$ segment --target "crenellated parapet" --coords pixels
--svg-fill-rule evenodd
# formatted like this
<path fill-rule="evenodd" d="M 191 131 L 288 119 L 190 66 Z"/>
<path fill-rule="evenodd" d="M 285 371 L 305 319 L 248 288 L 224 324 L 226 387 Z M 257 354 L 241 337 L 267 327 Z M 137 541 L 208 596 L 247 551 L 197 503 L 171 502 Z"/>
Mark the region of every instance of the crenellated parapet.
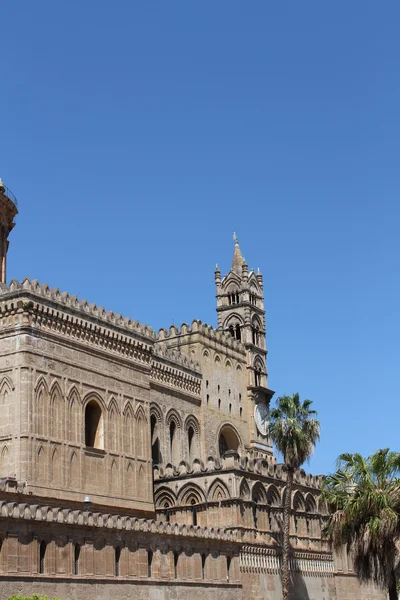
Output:
<path fill-rule="evenodd" d="M 36 280 L 25 279 L 20 283 L 14 279 L 9 286 L 0 284 L 0 326 L 3 331 L 11 329 L 18 326 L 20 333 L 22 327 L 32 330 L 41 330 L 93 346 L 150 364 L 155 334 L 151 328 L 112 312 L 71 295 L 66 292 L 61 293 L 58 288 L 52 289 L 46 284 L 42 285 Z"/>
<path fill-rule="evenodd" d="M 182 461 L 177 465 L 168 464 L 154 466 L 154 481 L 160 481 L 207 473 L 217 473 L 235 470 L 251 475 L 259 476 L 276 480 L 285 484 L 287 477 L 287 470 L 285 465 L 281 463 L 277 463 L 273 460 L 268 460 L 260 458 L 252 458 L 232 452 L 228 452 L 222 458 L 210 456 L 205 463 L 199 459 L 195 459 L 190 465 L 187 461 Z M 294 483 L 298 486 L 320 490 L 324 479 L 324 475 L 314 475 L 307 473 L 302 469 L 297 469 L 294 478 Z"/>
<path fill-rule="evenodd" d="M 157 342 L 166 344 L 167 346 L 177 338 L 186 338 L 190 336 L 195 341 L 201 341 L 206 345 L 215 345 L 219 350 L 228 349 L 244 356 L 245 354 L 245 347 L 241 342 L 235 339 L 228 333 L 214 328 L 206 324 L 199 320 L 193 320 L 191 326 L 185 323 L 179 328 L 173 325 L 168 330 L 164 329 L 160 329 L 156 340 Z"/>
<path fill-rule="evenodd" d="M 151 372 L 151 383 L 192 396 L 199 404 L 201 399 L 201 385 L 202 377 L 198 363 L 192 361 L 184 355 L 177 352 L 156 346 L 154 351 Z"/>

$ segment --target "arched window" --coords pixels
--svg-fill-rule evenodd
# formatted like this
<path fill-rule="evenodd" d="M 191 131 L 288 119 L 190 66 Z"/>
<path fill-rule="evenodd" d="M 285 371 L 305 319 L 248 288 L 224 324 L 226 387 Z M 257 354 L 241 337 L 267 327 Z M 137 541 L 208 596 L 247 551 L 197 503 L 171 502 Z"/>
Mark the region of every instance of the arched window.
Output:
<path fill-rule="evenodd" d="M 236 340 L 241 341 L 241 329 L 239 323 L 237 323 L 235 329 L 235 334 Z"/>
<path fill-rule="evenodd" d="M 39 555 L 39 573 L 44 575 L 46 566 L 45 562 L 45 558 L 47 549 L 47 544 L 43 540 L 40 544 Z"/>
<path fill-rule="evenodd" d="M 192 426 L 191 425 L 188 429 L 188 452 L 189 460 L 192 460 L 193 458 L 193 447 L 194 443 L 193 439 L 195 434 L 194 430 Z"/>
<path fill-rule="evenodd" d="M 169 431 L 170 429 L 170 446 L 171 462 L 173 462 L 175 458 L 176 436 L 176 423 L 173 421 L 171 421 Z"/>
<path fill-rule="evenodd" d="M 233 450 L 237 452 L 240 445 L 240 441 L 236 433 L 233 428 L 229 426 L 225 426 L 221 431 L 219 437 L 219 452 L 221 457 L 229 450 Z"/>
<path fill-rule="evenodd" d="M 160 464 L 161 460 L 160 443 L 158 434 L 157 419 L 156 415 L 152 414 L 150 419 L 151 427 L 151 434 L 152 452 L 152 456 L 153 464 Z"/>
<path fill-rule="evenodd" d="M 91 400 L 87 405 L 85 411 L 85 440 L 86 446 L 96 448 L 103 449 L 104 445 L 103 416 L 101 408 L 95 400 Z"/>
<path fill-rule="evenodd" d="M 74 547 L 74 575 L 79 575 L 79 566 L 80 550 L 80 546 L 77 542 Z"/>
<path fill-rule="evenodd" d="M 120 561 L 121 551 L 120 547 L 116 547 L 114 551 L 114 557 L 115 567 L 114 572 L 115 570 L 115 576 L 117 576 L 117 578 L 120 574 Z"/>
<path fill-rule="evenodd" d="M 151 578 L 152 576 L 152 567 L 153 553 L 150 549 L 149 551 L 148 549 L 147 554 L 148 573 L 148 577 Z"/>

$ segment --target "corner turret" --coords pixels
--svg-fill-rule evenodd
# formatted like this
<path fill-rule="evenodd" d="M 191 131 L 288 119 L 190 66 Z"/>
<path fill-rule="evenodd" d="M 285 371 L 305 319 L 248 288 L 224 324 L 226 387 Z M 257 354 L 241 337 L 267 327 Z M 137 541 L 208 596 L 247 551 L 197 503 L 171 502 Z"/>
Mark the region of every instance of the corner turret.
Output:
<path fill-rule="evenodd" d="M 14 220 L 15 216 L 18 214 L 17 201 L 14 195 L 4 184 L 0 178 L 0 283 L 6 283 L 6 268 L 7 256 L 9 245 L 8 236 L 15 225 Z"/>

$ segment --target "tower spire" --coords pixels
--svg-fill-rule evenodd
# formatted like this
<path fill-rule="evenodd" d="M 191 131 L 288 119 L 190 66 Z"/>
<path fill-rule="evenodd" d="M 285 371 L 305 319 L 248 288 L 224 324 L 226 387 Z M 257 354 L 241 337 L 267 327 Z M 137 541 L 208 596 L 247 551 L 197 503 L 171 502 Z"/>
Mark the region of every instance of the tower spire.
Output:
<path fill-rule="evenodd" d="M 9 247 L 8 236 L 15 225 L 14 218 L 18 213 L 17 202 L 15 197 L 10 190 L 8 190 L 0 178 L 0 283 L 6 283 L 6 264 L 8 248 Z"/>
<path fill-rule="evenodd" d="M 242 256 L 238 240 L 237 234 L 235 233 L 234 232 L 233 237 L 235 243 L 234 247 L 234 251 L 232 263 L 232 269 L 241 273 L 242 267 L 244 260 Z"/>

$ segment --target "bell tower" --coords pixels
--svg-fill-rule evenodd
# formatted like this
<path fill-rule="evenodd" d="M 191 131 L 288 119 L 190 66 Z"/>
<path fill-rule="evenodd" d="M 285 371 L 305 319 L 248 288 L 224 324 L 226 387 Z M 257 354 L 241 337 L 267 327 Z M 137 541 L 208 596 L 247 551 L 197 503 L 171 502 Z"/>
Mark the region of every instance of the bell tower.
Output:
<path fill-rule="evenodd" d="M 250 425 L 250 447 L 256 455 L 272 455 L 272 447 L 267 434 L 268 426 L 269 404 L 274 392 L 268 386 L 265 309 L 264 308 L 263 279 L 261 273 L 249 269 L 245 259 L 243 258 L 236 234 L 234 234 L 234 249 L 231 269 L 221 280 L 221 274 L 217 264 L 215 274 L 218 325 L 218 329 L 227 333 L 244 344 L 247 355 L 247 396 L 249 409 L 248 414 Z"/>
<path fill-rule="evenodd" d="M 15 225 L 14 220 L 15 216 L 18 214 L 16 197 L 6 188 L 2 180 L 0 178 L 0 283 L 6 283 L 6 270 L 7 254 L 9 246 L 8 236 Z"/>

